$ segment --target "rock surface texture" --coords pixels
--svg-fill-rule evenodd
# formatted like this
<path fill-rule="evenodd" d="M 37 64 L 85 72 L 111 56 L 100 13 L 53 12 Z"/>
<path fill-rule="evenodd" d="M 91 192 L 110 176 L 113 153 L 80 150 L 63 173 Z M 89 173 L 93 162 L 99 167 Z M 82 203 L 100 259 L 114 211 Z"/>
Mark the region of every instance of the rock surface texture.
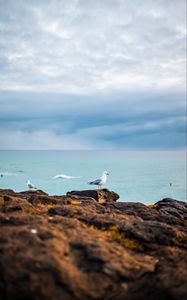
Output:
<path fill-rule="evenodd" d="M 41 191 L 30 191 L 19 193 L 9 190 L 0 190 L 0 300 L 7 300 L 98 300 L 187 300 L 187 203 L 171 199 L 164 199 L 152 205 L 146 205 L 139 203 L 115 202 L 120 197 L 115 193 L 107 190 L 95 191 L 78 191 L 70 192 L 63 196 L 50 196 Z"/>

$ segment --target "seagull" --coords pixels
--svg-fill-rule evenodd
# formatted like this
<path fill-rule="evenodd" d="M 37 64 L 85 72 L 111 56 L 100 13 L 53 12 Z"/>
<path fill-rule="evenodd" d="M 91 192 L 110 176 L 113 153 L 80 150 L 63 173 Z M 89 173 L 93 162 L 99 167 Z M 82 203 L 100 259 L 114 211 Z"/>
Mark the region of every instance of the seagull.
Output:
<path fill-rule="evenodd" d="M 105 170 L 102 174 L 102 176 L 100 178 L 93 181 L 88 182 L 88 184 L 93 185 L 98 185 L 98 189 L 102 189 L 102 187 L 106 182 L 107 178 L 107 174 L 108 175 L 110 174 L 106 171 Z"/>
<path fill-rule="evenodd" d="M 31 180 L 27 180 L 27 185 L 29 189 L 36 189 L 36 187 L 29 181 Z"/>
<path fill-rule="evenodd" d="M 57 179 L 61 178 L 64 179 L 68 179 L 81 178 L 81 176 L 71 176 L 63 174 L 57 174 L 59 175 L 55 175 L 53 178 L 53 179 Z"/>

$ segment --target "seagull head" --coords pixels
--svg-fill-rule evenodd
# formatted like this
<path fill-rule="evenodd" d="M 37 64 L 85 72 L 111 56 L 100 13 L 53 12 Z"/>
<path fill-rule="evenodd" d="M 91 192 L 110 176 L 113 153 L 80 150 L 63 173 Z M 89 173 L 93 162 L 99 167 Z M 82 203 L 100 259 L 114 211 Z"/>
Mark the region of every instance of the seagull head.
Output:
<path fill-rule="evenodd" d="M 103 174 L 108 175 L 110 174 L 106 171 L 104 171 Z"/>

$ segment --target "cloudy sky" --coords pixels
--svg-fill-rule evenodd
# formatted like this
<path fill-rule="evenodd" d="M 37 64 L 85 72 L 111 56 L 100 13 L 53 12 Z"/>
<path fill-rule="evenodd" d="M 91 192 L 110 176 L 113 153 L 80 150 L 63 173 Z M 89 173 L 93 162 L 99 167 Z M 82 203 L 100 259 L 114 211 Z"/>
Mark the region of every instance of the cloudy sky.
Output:
<path fill-rule="evenodd" d="M 185 149 L 186 116 L 185 111 L 185 44 L 186 36 L 185 21 L 185 0 L 80 0 L 0 0 L 0 149 L 119 149 L 152 150 Z"/>

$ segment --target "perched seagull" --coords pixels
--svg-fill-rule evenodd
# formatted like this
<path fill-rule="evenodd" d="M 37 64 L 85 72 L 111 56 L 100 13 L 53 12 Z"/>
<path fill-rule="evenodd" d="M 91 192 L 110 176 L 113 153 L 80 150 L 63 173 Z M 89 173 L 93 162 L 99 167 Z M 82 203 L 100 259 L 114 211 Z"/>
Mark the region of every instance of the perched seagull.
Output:
<path fill-rule="evenodd" d="M 102 189 L 102 187 L 106 182 L 107 178 L 107 174 L 108 175 L 110 174 L 106 171 L 105 170 L 102 174 L 102 176 L 100 178 L 93 181 L 88 182 L 88 184 L 93 185 L 98 185 L 98 189 Z"/>
<path fill-rule="evenodd" d="M 71 176 L 63 174 L 59 174 L 55 176 L 54 175 L 53 179 L 57 179 L 61 178 L 64 179 L 68 179 L 81 178 L 81 176 Z"/>
<path fill-rule="evenodd" d="M 33 184 L 29 181 L 31 180 L 27 180 L 27 185 L 29 189 L 36 189 L 35 185 L 34 187 Z"/>

